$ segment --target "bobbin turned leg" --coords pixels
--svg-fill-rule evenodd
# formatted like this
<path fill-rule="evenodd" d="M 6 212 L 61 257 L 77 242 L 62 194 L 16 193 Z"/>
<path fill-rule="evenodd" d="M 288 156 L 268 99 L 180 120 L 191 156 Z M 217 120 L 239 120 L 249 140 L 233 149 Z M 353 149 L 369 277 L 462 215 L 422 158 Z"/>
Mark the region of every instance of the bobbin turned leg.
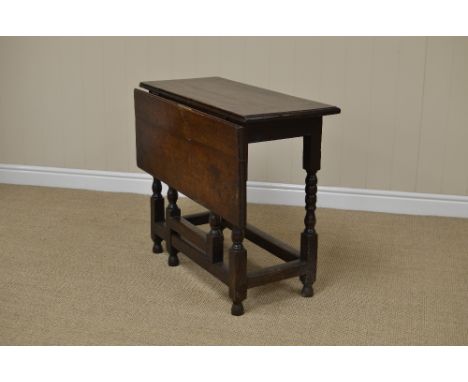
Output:
<path fill-rule="evenodd" d="M 154 178 L 152 186 L 153 195 L 151 197 L 151 235 L 153 242 L 153 252 L 158 254 L 163 252 L 162 244 L 162 238 L 157 235 L 155 231 L 155 225 L 159 223 L 163 223 L 165 218 L 164 217 L 164 199 L 161 193 L 162 189 L 162 184 L 158 179 Z"/>
<path fill-rule="evenodd" d="M 167 195 L 168 201 L 168 205 L 166 209 L 166 220 L 176 218 L 181 216 L 181 212 L 178 206 L 177 207 L 178 194 L 177 190 L 171 187 L 169 187 Z M 173 247 L 172 243 L 172 239 L 174 235 L 178 234 L 172 230 L 169 230 L 169 233 L 167 243 L 167 250 L 169 254 L 168 263 L 169 266 L 175 266 L 179 265 L 179 260 L 177 255 L 178 251 L 177 249 Z"/>
<path fill-rule="evenodd" d="M 303 286 L 301 293 L 303 297 L 311 297 L 315 294 L 312 286 L 316 279 L 318 240 L 318 236 L 315 229 L 316 221 L 315 211 L 316 207 L 317 187 L 317 179 L 316 172 L 320 169 L 321 143 L 321 126 L 309 136 L 304 136 L 303 141 L 303 167 L 307 173 L 305 181 L 305 204 L 306 214 L 304 220 L 305 228 L 301 235 L 300 259 L 307 263 L 307 268 L 306 273 L 300 276 Z"/>
<path fill-rule="evenodd" d="M 315 230 L 316 219 L 315 215 L 317 184 L 317 178 L 315 173 L 308 173 L 306 179 L 306 195 L 305 199 L 306 203 L 306 215 L 304 220 L 305 228 L 301 235 L 301 259 L 307 262 L 308 265 L 306 274 L 301 276 L 301 280 L 303 283 L 303 288 L 301 293 L 303 297 L 312 297 L 314 293 L 312 286 L 315 280 L 316 275 L 317 255 L 317 234 Z"/>
<path fill-rule="evenodd" d="M 232 232 L 232 246 L 229 252 L 229 293 L 233 302 L 231 310 L 231 315 L 239 316 L 244 314 L 244 308 L 242 302 L 247 297 L 247 266 L 246 259 L 247 253 L 242 243 L 244 236 L 244 231 L 237 227 L 233 227 Z"/>

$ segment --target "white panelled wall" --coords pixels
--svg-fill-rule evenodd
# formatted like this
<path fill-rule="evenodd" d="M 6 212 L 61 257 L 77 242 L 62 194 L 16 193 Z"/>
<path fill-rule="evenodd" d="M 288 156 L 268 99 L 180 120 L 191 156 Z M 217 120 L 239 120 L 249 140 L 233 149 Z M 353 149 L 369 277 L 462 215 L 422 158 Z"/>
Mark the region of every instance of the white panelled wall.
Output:
<path fill-rule="evenodd" d="M 1 37 L 0 45 L 0 181 L 8 182 L 16 165 L 130 173 L 139 173 L 135 161 L 134 122 L 132 91 L 140 81 L 216 75 L 340 106 L 343 114 L 324 118 L 322 169 L 319 174 L 319 184 L 324 187 L 365 190 L 380 190 L 387 193 L 400 192 L 455 195 L 459 198 L 468 194 L 468 37 L 206 37 L 53 37 L 19 38 Z M 252 144 L 249 150 L 249 180 L 265 184 L 302 185 L 304 176 L 301 166 L 301 139 Z"/>

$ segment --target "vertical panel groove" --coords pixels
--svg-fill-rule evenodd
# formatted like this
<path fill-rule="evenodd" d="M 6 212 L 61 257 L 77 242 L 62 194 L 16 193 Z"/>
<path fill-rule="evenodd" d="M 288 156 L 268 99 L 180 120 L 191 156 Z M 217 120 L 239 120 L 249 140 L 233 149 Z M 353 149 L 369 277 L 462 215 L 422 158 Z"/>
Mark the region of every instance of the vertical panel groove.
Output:
<path fill-rule="evenodd" d="M 418 137 L 419 135 L 417 150 L 417 169 L 419 169 L 420 158 L 421 146 L 421 135 L 423 122 L 424 104 L 425 91 L 426 87 L 427 65 L 428 38 L 429 37 L 425 37 L 425 54 L 423 72 L 424 73 L 423 80 L 422 97 L 421 95 L 420 108 L 421 106 Z M 419 171 L 416 171 L 416 175 L 414 179 L 414 191 L 418 190 L 417 189 L 418 179 L 419 175 Z"/>
<path fill-rule="evenodd" d="M 452 47 L 450 57 L 450 67 L 448 81 L 449 85 L 448 102 L 448 106 L 445 115 L 445 122 L 444 126 L 447 126 L 447 124 L 449 117 L 451 106 L 450 100 L 452 95 L 453 87 L 452 79 L 453 75 L 454 57 L 454 48 L 452 43 Z M 441 175 L 439 177 L 440 181 L 439 190 L 439 194 L 443 189 L 444 174 L 445 166 L 445 160 L 447 153 L 447 142 L 449 139 L 449 134 L 447 134 L 447 130 L 446 128 L 443 141 L 443 145 L 442 164 L 439 170 Z"/>

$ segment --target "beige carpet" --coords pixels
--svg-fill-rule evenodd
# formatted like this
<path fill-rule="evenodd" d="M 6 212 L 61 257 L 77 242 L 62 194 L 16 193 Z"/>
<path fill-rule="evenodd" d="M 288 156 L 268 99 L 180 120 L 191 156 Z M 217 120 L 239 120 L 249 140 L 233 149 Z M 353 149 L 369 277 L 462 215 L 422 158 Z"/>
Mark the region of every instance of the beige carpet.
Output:
<path fill-rule="evenodd" d="M 312 345 L 335 344 L 425 344 L 468 345 L 468 220 L 447 218 L 421 217 L 324 209 L 318 211 L 318 230 L 320 235 L 318 279 L 315 285 L 316 294 L 311 300 L 300 297 L 300 281 L 293 279 L 249 290 L 245 303 L 246 313 L 243 317 L 232 317 L 226 287 L 182 254 L 180 267 L 168 268 L 166 254 L 152 255 L 149 233 L 149 205 L 147 196 L 6 185 L 0 185 L 0 345 L 93 344 L 104 345 L 143 344 L 162 345 L 243 344 Z M 249 221 L 297 247 L 304 214 L 303 208 L 250 205 Z M 277 262 L 272 257 L 247 241 L 250 267 Z M 180 200 L 180 206 L 186 214 L 200 208 L 188 200 Z"/>

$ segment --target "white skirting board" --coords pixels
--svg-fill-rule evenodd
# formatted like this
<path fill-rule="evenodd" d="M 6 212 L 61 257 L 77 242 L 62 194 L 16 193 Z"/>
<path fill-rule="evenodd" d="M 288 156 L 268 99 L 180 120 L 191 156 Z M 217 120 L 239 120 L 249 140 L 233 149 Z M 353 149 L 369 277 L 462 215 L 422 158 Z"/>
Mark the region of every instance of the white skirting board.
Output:
<path fill-rule="evenodd" d="M 329 208 L 396 213 L 418 215 L 430 215 L 468 218 L 468 196 L 461 196 L 361 189 L 318 186 L 318 207 Z M 141 173 L 114 172 L 20 165 L 0 164 L 0 183 L 95 190 L 100 191 L 151 194 L 151 186 L 152 180 L 149 175 Z M 298 206 L 304 206 L 304 186 L 288 184 L 249 181 L 247 185 L 248 201 L 252 203 L 275 204 Z M 164 184 L 163 193 L 168 189 Z"/>

